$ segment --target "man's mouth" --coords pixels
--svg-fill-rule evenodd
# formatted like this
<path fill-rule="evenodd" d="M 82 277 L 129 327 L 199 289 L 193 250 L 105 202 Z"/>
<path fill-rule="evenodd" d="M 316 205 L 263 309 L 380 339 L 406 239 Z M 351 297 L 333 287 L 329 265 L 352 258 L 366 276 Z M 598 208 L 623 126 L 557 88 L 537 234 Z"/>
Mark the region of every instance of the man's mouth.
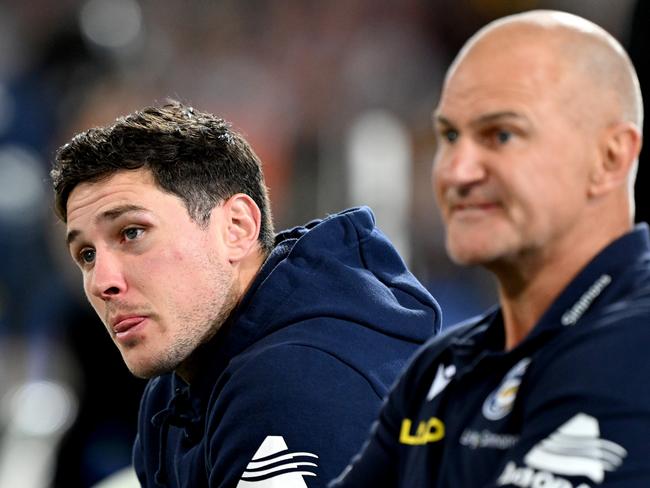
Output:
<path fill-rule="evenodd" d="M 449 206 L 451 214 L 459 212 L 461 213 L 472 212 L 484 212 L 494 210 L 500 207 L 500 206 L 497 202 L 490 201 L 486 202 L 470 202 L 454 203 Z"/>
<path fill-rule="evenodd" d="M 125 340 L 134 335 L 137 331 L 141 329 L 148 317 L 145 315 L 136 315 L 131 314 L 127 315 L 119 315 L 115 317 L 110 321 L 112 330 L 114 333 L 117 339 Z"/>

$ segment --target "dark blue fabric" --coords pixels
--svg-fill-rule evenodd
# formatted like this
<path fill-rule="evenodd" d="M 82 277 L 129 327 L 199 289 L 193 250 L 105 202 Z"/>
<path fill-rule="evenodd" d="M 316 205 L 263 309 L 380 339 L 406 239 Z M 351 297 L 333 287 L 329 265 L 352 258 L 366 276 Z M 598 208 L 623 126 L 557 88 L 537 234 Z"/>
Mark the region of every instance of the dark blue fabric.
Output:
<path fill-rule="evenodd" d="M 431 296 L 408 270 L 388 240 L 377 228 L 369 208 L 354 209 L 278 234 L 276 245 L 240 305 L 209 345 L 211 362 L 197 381 L 188 386 L 175 374 L 164 375 L 149 382 L 140 409 L 139 434 L 134 447 L 134 465 L 143 486 L 190 487 L 235 487 L 266 436 L 282 436 L 289 453 L 309 453 L 298 460 L 316 460 L 317 468 L 305 464 L 316 476 L 304 476 L 305 487 L 322 487 L 345 466 L 350 457 L 359 449 L 380 406 L 381 400 L 415 349 L 440 328 L 440 310 Z M 248 485 L 263 488 L 283 479 L 275 478 Z M 265 476 L 253 464 L 248 476 L 254 480 Z"/>
<path fill-rule="evenodd" d="M 453 487 L 474 488 L 499 486 L 577 488 L 601 487 L 642 488 L 650 486 L 650 263 L 650 243 L 647 226 L 643 224 L 602 250 L 573 280 L 548 309 L 526 339 L 506 353 L 502 318 L 499 308 L 436 337 L 423 347 L 391 392 L 363 449 L 339 479 L 332 482 L 329 488 L 400 487 Z"/>

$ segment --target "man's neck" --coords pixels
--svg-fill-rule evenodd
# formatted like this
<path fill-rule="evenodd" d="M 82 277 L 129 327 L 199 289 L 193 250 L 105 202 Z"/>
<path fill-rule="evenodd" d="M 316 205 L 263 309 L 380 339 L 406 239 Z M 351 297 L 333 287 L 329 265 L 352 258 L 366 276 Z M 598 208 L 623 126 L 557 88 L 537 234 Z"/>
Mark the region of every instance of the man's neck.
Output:
<path fill-rule="evenodd" d="M 241 262 L 238 271 L 237 279 L 239 284 L 240 296 L 243 297 L 249 289 L 262 267 L 268 256 L 268 253 L 264 252 L 259 248 L 256 252 L 247 257 L 247 259 Z"/>
<path fill-rule="evenodd" d="M 517 346 L 532 330 L 546 311 L 569 284 L 590 261 L 611 242 L 620 236 L 622 232 L 608 235 L 593 236 L 589 239 L 575 240 L 567 247 L 561 247 L 554 251 L 521 257 L 508 263 L 490 267 L 497 277 L 499 285 L 499 299 L 502 310 L 505 332 L 505 349 L 510 350 Z"/>
<path fill-rule="evenodd" d="M 212 353 L 208 345 L 213 338 L 230 318 L 231 314 L 234 313 L 242 299 L 247 293 L 265 261 L 268 256 L 265 252 L 258 250 L 250 255 L 239 263 L 236 269 L 232 292 L 224 305 L 223 314 L 217 320 L 213 329 L 210 334 L 206 336 L 201 344 L 194 350 L 192 354 L 181 363 L 175 370 L 182 379 L 189 384 L 193 382 L 203 369 L 205 363 L 210 357 Z"/>

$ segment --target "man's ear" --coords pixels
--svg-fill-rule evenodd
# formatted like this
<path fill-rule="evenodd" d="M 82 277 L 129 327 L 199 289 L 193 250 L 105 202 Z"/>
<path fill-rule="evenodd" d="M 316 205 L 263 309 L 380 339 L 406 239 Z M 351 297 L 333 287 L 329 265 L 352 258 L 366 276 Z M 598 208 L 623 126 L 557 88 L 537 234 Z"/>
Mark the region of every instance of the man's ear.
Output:
<path fill-rule="evenodd" d="M 260 231 L 261 221 L 261 213 L 259 208 L 252 198 L 245 194 L 239 193 L 232 196 L 223 203 L 223 216 L 225 221 L 224 232 L 224 242 L 228 251 L 229 260 L 234 263 L 242 260 L 258 248 L 258 239 Z"/>
<path fill-rule="evenodd" d="M 598 157 L 591 169 L 589 188 L 589 196 L 596 197 L 606 194 L 613 188 L 628 184 L 630 172 L 639 155 L 641 146 L 641 135 L 636 125 L 629 123 L 620 123 L 606 129 L 603 133 L 598 150 Z"/>

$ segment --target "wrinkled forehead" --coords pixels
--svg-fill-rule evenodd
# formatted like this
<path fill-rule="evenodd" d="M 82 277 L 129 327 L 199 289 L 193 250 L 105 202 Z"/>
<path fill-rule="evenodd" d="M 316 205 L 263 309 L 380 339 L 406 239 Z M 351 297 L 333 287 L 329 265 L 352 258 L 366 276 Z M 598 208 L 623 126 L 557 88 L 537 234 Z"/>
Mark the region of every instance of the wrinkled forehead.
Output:
<path fill-rule="evenodd" d="M 476 33 L 466 42 L 453 64 L 451 70 L 457 64 L 473 54 L 486 51 L 511 53 L 521 48 L 531 47 L 536 49 L 552 51 L 559 57 L 567 53 L 567 48 L 581 41 L 598 42 L 605 40 L 615 41 L 603 29 L 589 21 L 574 15 L 556 11 L 544 10 L 537 10 L 509 16 L 496 20 L 486 25 Z"/>
<path fill-rule="evenodd" d="M 437 111 L 446 111 L 451 105 L 460 106 L 468 110 L 478 110 L 477 102 L 500 105 L 486 108 L 498 110 L 515 108 L 509 105 L 526 105 L 544 101 L 559 100 L 564 92 L 569 91 L 567 70 L 563 63 L 548 46 L 531 43 L 519 43 L 515 45 L 500 38 L 493 42 L 476 44 L 473 49 L 465 52 L 463 57 L 456 61 L 449 71 L 444 84 Z"/>
<path fill-rule="evenodd" d="M 527 16 L 513 16 L 514 20 L 493 23 L 479 32 L 468 41 L 450 67 L 446 77 L 442 95 L 462 93 L 468 86 L 483 87 L 499 85 L 525 86 L 533 97 L 553 97 L 562 104 L 569 103 L 599 119 L 611 121 L 623 119 L 634 121 L 640 126 L 642 119 L 642 105 L 637 79 L 628 57 L 618 42 L 599 27 L 585 20 L 570 16 L 541 13 Z"/>
<path fill-rule="evenodd" d="M 448 71 L 445 83 L 467 81 L 468 76 L 477 77 L 476 82 L 484 79 L 488 81 L 506 82 L 510 79 L 523 80 L 551 77 L 550 81 L 557 80 L 561 77 L 566 77 L 571 71 L 567 65 L 563 50 L 562 34 L 542 29 L 526 28 L 522 25 L 508 25 L 492 31 L 469 43 L 460 53 Z"/>

